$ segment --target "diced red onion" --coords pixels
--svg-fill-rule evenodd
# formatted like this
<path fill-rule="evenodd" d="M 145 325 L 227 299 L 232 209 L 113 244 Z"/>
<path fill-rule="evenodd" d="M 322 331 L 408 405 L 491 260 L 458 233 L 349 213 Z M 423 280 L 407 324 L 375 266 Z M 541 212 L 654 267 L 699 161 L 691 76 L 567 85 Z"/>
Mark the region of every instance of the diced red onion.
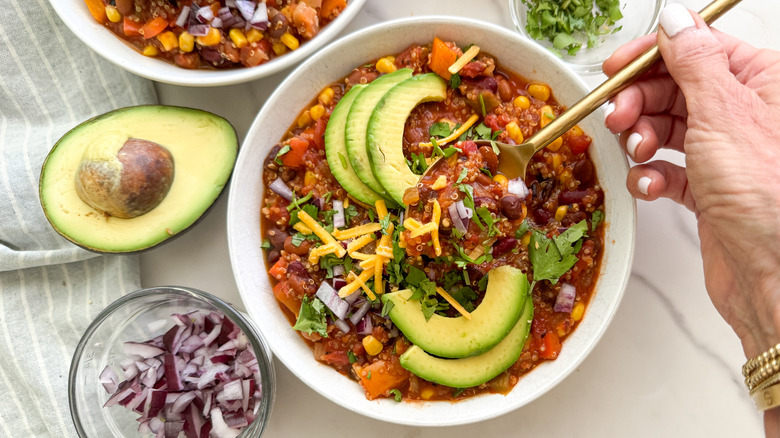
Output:
<path fill-rule="evenodd" d="M 196 14 L 196 19 L 202 24 L 210 22 L 214 17 L 213 10 L 209 7 L 201 7 Z"/>
<path fill-rule="evenodd" d="M 289 201 L 293 201 L 293 193 L 292 191 L 281 178 L 278 178 L 272 182 L 269 186 L 270 189 L 285 199 Z"/>
<path fill-rule="evenodd" d="M 345 318 L 350 306 L 346 301 L 339 297 L 337 291 L 326 282 L 322 282 L 315 295 L 331 310 L 336 318 L 341 319 Z"/>
<path fill-rule="evenodd" d="M 450 219 L 453 225 L 459 232 L 463 233 L 467 233 L 467 226 L 461 217 L 455 202 L 448 207 L 448 212 L 450 216 Z"/>
<path fill-rule="evenodd" d="M 103 386 L 108 393 L 112 393 L 116 392 L 118 386 L 119 380 L 118 376 L 115 370 L 109 366 L 106 366 L 99 376 L 99 381 Z"/>
<path fill-rule="evenodd" d="M 526 198 L 530 192 L 522 178 L 519 177 L 508 181 L 507 190 L 510 193 L 516 195 L 521 198 Z"/>
<path fill-rule="evenodd" d="M 464 202 L 461 200 L 454 204 L 456 204 L 458 211 L 458 212 L 463 220 L 472 218 L 473 214 L 473 210 L 470 208 L 465 206 Z"/>
<path fill-rule="evenodd" d="M 147 358 L 155 357 L 164 352 L 162 349 L 145 343 L 131 342 L 125 342 L 123 347 L 125 354 L 132 355 L 136 355 L 146 359 Z"/>
<path fill-rule="evenodd" d="M 235 6 L 237 10 L 238 10 L 245 20 L 251 20 L 256 8 L 256 2 L 249 0 L 237 0 Z"/>
<path fill-rule="evenodd" d="M 333 266 L 333 273 L 334 277 L 339 277 L 344 275 L 344 266 L 342 265 L 337 265 Z M 339 289 L 339 288 L 334 285 L 334 288 Z"/>
<path fill-rule="evenodd" d="M 216 28 L 222 28 L 223 26 L 223 22 L 221 18 L 217 17 L 216 17 L 210 22 L 211 27 Z"/>
<path fill-rule="evenodd" d="M 334 321 L 334 325 L 340 330 L 344 333 L 349 333 L 351 329 L 351 328 L 347 322 L 343 319 L 338 319 Z"/>
<path fill-rule="evenodd" d="M 576 295 L 576 290 L 574 286 L 567 283 L 563 283 L 559 292 L 556 298 L 556 301 L 553 309 L 555 312 L 570 313 L 573 309 L 574 302 Z"/>
<path fill-rule="evenodd" d="M 352 323 L 357 326 L 358 324 L 363 318 L 366 314 L 370 308 L 371 302 L 366 300 L 349 318 Z M 357 293 L 353 295 L 358 295 Z"/>
<path fill-rule="evenodd" d="M 211 434 L 217 438 L 236 438 L 240 434 L 240 430 L 229 427 L 225 422 L 223 416 L 222 412 L 219 408 L 215 408 L 210 411 L 210 413 L 212 424 Z"/>
<path fill-rule="evenodd" d="M 358 334 L 367 335 L 373 333 L 373 326 L 370 315 L 366 315 L 360 320 L 356 326 L 356 330 Z"/>
<path fill-rule="evenodd" d="M 343 206 L 343 202 L 340 200 L 333 200 L 333 208 L 336 213 L 333 216 L 333 224 L 334 228 L 338 228 L 342 227 L 346 225 L 345 220 L 345 215 Z"/>
<path fill-rule="evenodd" d="M 210 28 L 210 26 L 206 24 L 198 24 L 194 25 L 190 25 L 188 29 L 188 32 L 194 36 L 205 36 L 207 35 Z"/>
<path fill-rule="evenodd" d="M 251 18 L 248 19 L 251 25 L 257 25 L 263 23 L 268 23 L 269 19 L 268 15 L 267 6 L 265 2 L 260 2 L 258 5 Z"/>
<path fill-rule="evenodd" d="M 191 10 L 190 6 L 184 5 L 186 6 L 183 6 L 181 11 L 176 21 L 176 26 L 184 28 L 188 21 L 190 12 Z"/>
<path fill-rule="evenodd" d="M 164 425 L 164 438 L 175 438 L 179 436 L 180 432 L 182 432 L 184 427 L 184 421 L 166 421 Z"/>

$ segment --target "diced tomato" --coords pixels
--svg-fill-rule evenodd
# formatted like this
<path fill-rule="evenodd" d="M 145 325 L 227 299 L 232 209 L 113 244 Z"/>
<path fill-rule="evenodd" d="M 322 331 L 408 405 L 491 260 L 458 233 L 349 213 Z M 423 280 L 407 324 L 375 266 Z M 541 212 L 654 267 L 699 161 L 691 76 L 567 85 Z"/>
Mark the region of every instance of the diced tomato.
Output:
<path fill-rule="evenodd" d="M 280 302 L 292 313 L 297 317 L 300 310 L 301 302 L 293 294 L 286 281 L 281 281 L 274 286 L 273 292 L 276 299 Z"/>
<path fill-rule="evenodd" d="M 569 136 L 569 146 L 571 151 L 575 154 L 579 154 L 585 152 L 588 148 L 592 141 L 590 137 L 586 135 L 579 135 L 575 136 Z"/>
<path fill-rule="evenodd" d="M 542 338 L 542 342 L 539 348 L 539 354 L 541 358 L 546 359 L 552 360 L 557 358 L 561 350 L 561 343 L 559 338 L 557 334 L 552 331 L 548 331 Z"/>
<path fill-rule="evenodd" d="M 498 119 L 494 114 L 488 114 L 488 115 L 484 117 L 483 123 L 494 131 L 498 131 L 502 129 Z"/>
<path fill-rule="evenodd" d="M 129 17 L 124 17 L 123 22 L 123 32 L 125 36 L 139 36 L 141 28 L 143 27 L 142 23 L 137 22 L 128 18 Z"/>
<path fill-rule="evenodd" d="M 88 9 L 94 18 L 100 23 L 105 23 L 107 18 L 105 10 L 105 6 L 102 0 L 85 0 L 86 5 Z"/>
<path fill-rule="evenodd" d="M 367 399 L 372 400 L 381 396 L 388 396 L 390 390 L 398 388 L 404 382 L 409 378 L 409 372 L 401 367 L 400 363 L 396 360 L 379 360 L 361 369 L 358 374 L 360 379 L 360 383 L 364 388 Z"/>
<path fill-rule="evenodd" d="M 478 150 L 476 143 L 470 140 L 467 140 L 460 143 L 459 144 L 456 148 L 459 148 L 463 154 L 468 155 L 470 155 L 474 153 Z"/>
<path fill-rule="evenodd" d="M 156 36 L 168 27 L 168 22 L 163 18 L 158 16 L 146 23 L 143 27 L 143 39 L 149 39 Z"/>
<path fill-rule="evenodd" d="M 323 0 L 320 10 L 320 14 L 321 18 L 326 19 L 332 19 L 336 17 L 346 6 L 346 0 Z"/>
<path fill-rule="evenodd" d="M 314 126 L 313 137 L 313 141 L 315 146 L 319 149 L 324 149 L 324 135 L 327 124 L 328 117 L 323 116 L 316 121 Z"/>
<path fill-rule="evenodd" d="M 348 355 L 346 351 L 339 350 L 337 351 L 331 351 L 326 353 L 319 358 L 322 361 L 337 367 L 346 367 L 350 365 Z"/>
<path fill-rule="evenodd" d="M 309 146 L 309 142 L 298 137 L 291 138 L 289 143 L 290 149 L 287 153 L 281 156 L 282 161 L 285 166 L 295 168 L 301 166 L 303 163 L 304 154 Z"/>
<path fill-rule="evenodd" d="M 282 257 L 277 261 L 269 271 L 269 274 L 278 280 L 283 280 L 286 276 L 288 263 L 286 259 Z"/>

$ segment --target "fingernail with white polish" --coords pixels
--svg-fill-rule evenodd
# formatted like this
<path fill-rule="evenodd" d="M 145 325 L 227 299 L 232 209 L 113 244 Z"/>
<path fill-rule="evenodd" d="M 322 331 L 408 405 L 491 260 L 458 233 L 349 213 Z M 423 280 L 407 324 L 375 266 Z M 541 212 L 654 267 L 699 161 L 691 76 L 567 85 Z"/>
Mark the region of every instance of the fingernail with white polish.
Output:
<path fill-rule="evenodd" d="M 669 37 L 673 37 L 683 30 L 696 26 L 694 21 L 686 7 L 676 2 L 665 7 L 661 12 L 659 20 L 662 28 Z"/>
<path fill-rule="evenodd" d="M 640 133 L 634 132 L 628 137 L 627 142 L 627 151 L 632 157 L 636 157 L 636 151 L 639 144 L 643 139 Z"/>
<path fill-rule="evenodd" d="M 605 107 L 604 119 L 606 120 L 613 112 L 614 112 L 616 108 L 614 103 L 609 101 Z"/>
<path fill-rule="evenodd" d="M 652 181 L 653 180 L 649 177 L 645 176 L 639 179 L 637 183 L 638 189 L 642 194 L 647 195 L 648 195 L 649 184 L 650 185 Z"/>

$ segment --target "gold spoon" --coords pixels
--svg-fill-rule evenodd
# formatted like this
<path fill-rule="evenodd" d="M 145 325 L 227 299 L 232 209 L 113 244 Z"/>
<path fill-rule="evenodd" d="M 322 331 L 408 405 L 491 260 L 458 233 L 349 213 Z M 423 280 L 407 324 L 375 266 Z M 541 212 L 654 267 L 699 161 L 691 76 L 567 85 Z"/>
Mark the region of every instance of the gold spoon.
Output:
<path fill-rule="evenodd" d="M 570 129 L 649 70 L 661 57 L 658 46 L 654 45 L 611 77 L 526 140 L 521 145 L 513 145 L 485 140 L 476 140 L 477 145 L 486 145 L 495 144 L 500 151 L 498 169 L 509 179 L 520 177 L 525 177 L 526 169 L 533 155 Z M 714 0 L 698 13 L 709 25 L 742 0 Z M 428 167 L 425 174 L 429 174 L 443 160 L 437 160 Z"/>

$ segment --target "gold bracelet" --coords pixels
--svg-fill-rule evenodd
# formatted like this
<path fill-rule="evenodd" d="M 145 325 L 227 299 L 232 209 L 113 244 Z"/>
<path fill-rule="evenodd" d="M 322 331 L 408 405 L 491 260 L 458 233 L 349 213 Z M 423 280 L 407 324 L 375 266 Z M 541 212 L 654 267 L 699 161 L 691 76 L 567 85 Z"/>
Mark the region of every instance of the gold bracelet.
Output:
<path fill-rule="evenodd" d="M 749 390 L 752 390 L 768 379 L 780 373 L 780 359 L 774 358 L 768 362 L 764 363 L 761 367 L 745 378 L 745 382 Z"/>
<path fill-rule="evenodd" d="M 763 411 L 780 406 L 780 382 L 762 389 L 752 393 L 753 400 L 759 410 Z"/>
<path fill-rule="evenodd" d="M 742 372 L 744 377 L 747 378 L 757 369 L 761 367 L 765 364 L 769 362 L 773 359 L 780 358 L 780 342 L 765 352 L 755 357 L 750 359 L 743 365 Z"/>

